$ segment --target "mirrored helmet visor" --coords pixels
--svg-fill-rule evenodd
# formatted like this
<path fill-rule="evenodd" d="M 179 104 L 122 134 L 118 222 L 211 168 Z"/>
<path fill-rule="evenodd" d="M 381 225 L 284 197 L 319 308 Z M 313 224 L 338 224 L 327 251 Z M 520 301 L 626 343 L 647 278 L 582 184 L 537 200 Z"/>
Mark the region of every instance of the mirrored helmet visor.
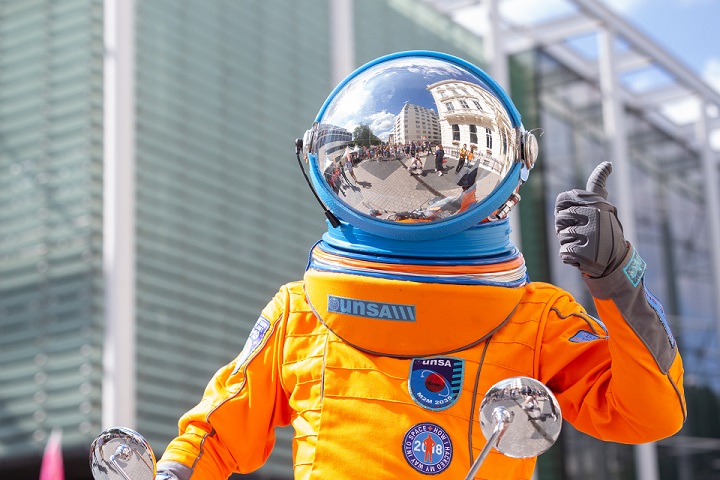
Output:
<path fill-rule="evenodd" d="M 501 184 L 507 180 L 519 156 L 521 128 L 516 125 L 503 102 L 495 93 L 495 89 L 472 70 L 454 62 L 430 56 L 402 56 L 379 62 L 360 72 L 335 91 L 321 112 L 306 143 L 314 177 L 334 213 L 347 221 L 341 209 L 357 217 L 390 224 L 421 224 L 449 221 L 458 216 L 470 215 L 482 205 L 482 216 L 474 221 L 479 222 L 499 208 L 508 198 L 508 194 L 494 195 Z M 517 180 L 513 179 L 511 190 L 517 187 Z"/>

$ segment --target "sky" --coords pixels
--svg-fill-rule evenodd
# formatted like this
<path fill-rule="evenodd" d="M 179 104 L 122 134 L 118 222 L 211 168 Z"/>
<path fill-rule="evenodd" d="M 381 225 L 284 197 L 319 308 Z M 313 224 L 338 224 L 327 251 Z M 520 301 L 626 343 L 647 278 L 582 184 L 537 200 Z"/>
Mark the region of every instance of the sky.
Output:
<path fill-rule="evenodd" d="M 720 93 L 720 0 L 599 0 L 668 52 L 676 60 L 690 69 L 711 87 Z M 663 110 L 666 115 L 681 124 L 696 118 L 699 112 L 699 103 L 690 100 L 668 105 Z M 720 150 L 720 128 L 714 128 L 710 134 L 710 145 L 716 151 Z M 718 112 L 716 108 L 711 114 L 717 116 Z"/>
<path fill-rule="evenodd" d="M 598 0 L 671 54 L 674 58 L 687 66 L 717 90 L 720 91 L 720 0 Z M 503 15 L 520 24 L 531 23 L 543 18 L 559 18 L 573 11 L 566 0 L 506 0 L 500 4 Z"/>
<path fill-rule="evenodd" d="M 605 4 L 669 52 L 674 58 L 687 66 L 720 93 L 720 0 L 600 0 Z"/>

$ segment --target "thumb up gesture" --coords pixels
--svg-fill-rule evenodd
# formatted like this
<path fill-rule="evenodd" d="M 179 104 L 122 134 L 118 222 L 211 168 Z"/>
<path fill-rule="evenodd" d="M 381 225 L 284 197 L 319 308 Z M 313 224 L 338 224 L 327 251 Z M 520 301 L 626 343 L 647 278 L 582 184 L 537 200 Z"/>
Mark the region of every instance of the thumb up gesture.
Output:
<path fill-rule="evenodd" d="M 612 171 L 612 163 L 604 162 L 595 168 L 588 180 L 585 190 L 575 189 L 560 193 L 556 199 L 555 212 L 555 224 L 560 246 L 560 256 L 563 262 L 577 267 L 582 273 L 591 277 L 603 277 L 612 272 L 623 260 L 628 250 L 628 245 L 624 238 L 622 226 L 618 220 L 616 207 L 607 201 L 608 193 L 605 187 L 606 180 Z"/>

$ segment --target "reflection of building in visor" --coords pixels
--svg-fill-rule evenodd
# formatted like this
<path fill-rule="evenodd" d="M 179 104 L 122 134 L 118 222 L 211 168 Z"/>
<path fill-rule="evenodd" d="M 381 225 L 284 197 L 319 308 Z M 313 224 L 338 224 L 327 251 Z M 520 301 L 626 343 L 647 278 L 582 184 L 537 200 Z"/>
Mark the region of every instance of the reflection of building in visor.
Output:
<path fill-rule="evenodd" d="M 338 160 L 344 152 L 346 147 L 352 142 L 352 134 L 343 128 L 330 125 L 320 125 L 317 131 L 318 137 L 316 141 L 323 146 L 321 150 L 322 158 L 329 159 L 333 161 Z M 326 163 L 323 168 L 330 167 Z"/>
<path fill-rule="evenodd" d="M 476 217 L 465 221 L 465 228 L 491 216 L 512 199 L 520 183 L 523 141 L 528 137 L 517 119 L 508 112 L 509 98 L 498 99 L 498 87 L 475 67 L 427 54 L 384 59 L 360 69 L 336 89 L 323 107 L 304 144 L 311 164 L 312 178 L 323 201 L 338 218 L 356 226 L 377 226 L 376 233 L 381 235 L 396 222 L 410 229 L 413 223 L 422 224 L 447 221 L 457 217 Z M 472 153 L 459 171 L 460 149 L 465 143 Z M 436 160 L 435 148 L 438 144 L 442 146 L 445 158 Z M 438 167 L 444 175 L 435 174 Z"/>
<path fill-rule="evenodd" d="M 409 144 L 412 142 L 420 143 L 426 141 L 431 145 L 436 145 L 441 142 L 440 125 L 437 111 L 433 109 L 407 103 L 396 117 L 392 136 L 389 138 L 389 142 L 401 145 Z"/>
<path fill-rule="evenodd" d="M 515 142 L 515 130 L 500 101 L 486 90 L 475 84 L 463 81 L 443 80 L 428 87 L 440 111 L 439 122 L 443 145 L 453 145 L 456 149 L 459 145 L 466 144 L 472 149 L 483 153 L 481 162 L 476 165 L 488 171 L 498 183 L 506 174 L 514 158 L 508 160 L 508 146 Z"/>

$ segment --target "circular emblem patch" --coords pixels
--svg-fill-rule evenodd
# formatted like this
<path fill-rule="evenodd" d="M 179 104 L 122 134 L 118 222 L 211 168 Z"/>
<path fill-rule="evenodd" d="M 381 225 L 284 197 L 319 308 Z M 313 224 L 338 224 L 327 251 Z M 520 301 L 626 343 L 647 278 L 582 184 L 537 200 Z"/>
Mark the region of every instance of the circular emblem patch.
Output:
<path fill-rule="evenodd" d="M 436 411 L 447 409 L 455 403 L 460 394 L 463 380 L 464 360 L 452 357 L 432 357 L 428 358 L 416 358 L 412 360 L 408 384 L 409 392 L 416 403 L 426 409 Z"/>
<path fill-rule="evenodd" d="M 411 467 L 421 473 L 430 475 L 439 474 L 449 467 L 453 454 L 452 443 L 448 434 L 442 427 L 432 423 L 421 423 L 412 427 L 405 435 L 403 441 L 403 451 L 405 458 Z"/>

